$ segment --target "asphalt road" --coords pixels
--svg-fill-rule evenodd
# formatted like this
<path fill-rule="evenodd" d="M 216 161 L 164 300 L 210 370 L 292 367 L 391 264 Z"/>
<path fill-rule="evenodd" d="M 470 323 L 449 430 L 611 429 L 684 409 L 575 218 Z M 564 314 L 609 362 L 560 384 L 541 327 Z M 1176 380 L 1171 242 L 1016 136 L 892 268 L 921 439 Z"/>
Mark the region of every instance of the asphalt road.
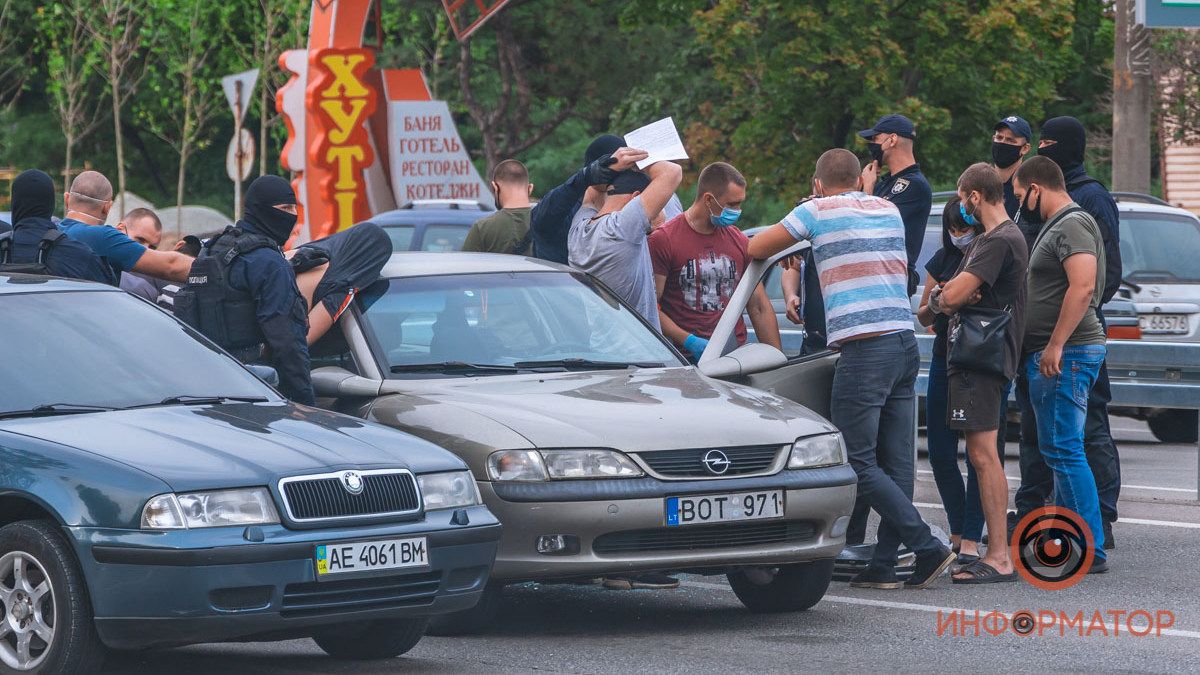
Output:
<path fill-rule="evenodd" d="M 560 672 L 579 673 L 674 672 L 919 671 L 986 670 L 1046 667 L 1059 671 L 1126 672 L 1195 672 L 1200 645 L 1200 564 L 1200 502 L 1195 501 L 1197 459 L 1195 447 L 1158 444 L 1140 422 L 1113 418 L 1121 450 L 1125 483 L 1115 535 L 1118 548 L 1110 556 L 1111 573 L 1091 576 L 1065 591 L 1041 591 L 1023 582 L 977 587 L 953 586 L 945 576 L 927 591 L 868 591 L 834 582 L 825 599 L 809 612 L 780 615 L 753 615 L 743 609 L 721 577 L 685 577 L 682 588 L 670 591 L 608 591 L 598 587 L 525 585 L 508 590 L 497 627 L 485 635 L 455 638 L 426 638 L 405 657 L 385 662 L 346 662 L 328 658 L 309 641 L 206 645 L 112 657 L 107 670 L 113 673 L 437 673 Z M 1076 627 L 1063 636 L 1054 626 L 1026 638 L 1007 631 L 993 637 L 987 631 L 937 634 L 938 613 L 958 610 L 1012 613 L 1023 610 L 1074 613 L 1145 610 L 1171 612 L 1174 622 L 1161 636 L 1131 637 L 1124 619 L 1117 634 L 1110 613 L 1103 633 L 1097 623 L 1084 638 Z M 928 520 L 945 528 L 945 518 L 930 474 L 919 473 L 916 498 Z M 1016 475 L 1016 446 L 1009 444 L 1009 475 Z"/>

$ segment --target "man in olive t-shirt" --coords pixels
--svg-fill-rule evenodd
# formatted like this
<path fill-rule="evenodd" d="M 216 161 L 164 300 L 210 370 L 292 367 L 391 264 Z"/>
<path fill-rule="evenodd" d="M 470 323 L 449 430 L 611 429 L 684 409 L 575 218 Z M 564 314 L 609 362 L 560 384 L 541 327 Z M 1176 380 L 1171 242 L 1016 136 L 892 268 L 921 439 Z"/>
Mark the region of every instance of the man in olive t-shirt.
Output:
<path fill-rule="evenodd" d="M 1105 283 L 1105 251 L 1100 231 L 1094 219 L 1070 199 L 1061 169 L 1052 160 L 1041 156 L 1025 161 L 1014 176 L 1013 187 L 1022 209 L 1045 222 L 1030 251 L 1023 373 L 1028 385 L 1028 412 L 1035 414 L 1039 455 L 1054 472 L 1055 505 L 1074 511 L 1086 524 L 1094 540 L 1095 557 L 1090 572 L 1107 572 L 1104 534 L 1096 480 L 1085 453 L 1084 434 L 1088 397 L 1106 355 L 1105 334 L 1096 312 Z"/>
<path fill-rule="evenodd" d="M 527 169 L 519 161 L 510 159 L 500 162 L 492 172 L 492 185 L 500 210 L 475 222 L 470 229 L 461 249 L 467 252 L 482 252 L 525 255 L 529 253 L 529 246 L 525 239 L 530 227 L 531 213 L 530 197 L 533 187 L 529 181 Z"/>

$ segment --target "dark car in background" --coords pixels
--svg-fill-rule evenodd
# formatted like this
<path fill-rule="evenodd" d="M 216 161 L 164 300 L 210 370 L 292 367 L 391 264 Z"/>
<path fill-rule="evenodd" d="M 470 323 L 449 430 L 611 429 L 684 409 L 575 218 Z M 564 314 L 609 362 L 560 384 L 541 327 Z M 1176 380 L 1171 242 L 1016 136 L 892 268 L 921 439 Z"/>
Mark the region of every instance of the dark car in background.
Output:
<path fill-rule="evenodd" d="M 415 251 L 445 252 L 460 250 L 472 223 L 496 210 L 485 204 L 468 200 L 418 200 L 404 204 L 398 209 L 375 214 L 369 221 L 383 228 L 391 240 L 394 252 Z"/>
<path fill-rule="evenodd" d="M 346 658 L 386 658 L 406 652 L 422 638 L 429 616 L 472 608 L 488 583 L 501 527 L 485 506 L 464 461 L 428 442 L 370 422 L 290 403 L 231 357 L 157 307 L 108 286 L 44 277 L 0 274 L 0 341 L 6 353 L 0 365 L 0 671 L 95 672 L 106 648 L 127 649 L 229 640 L 311 638 L 330 655 Z"/>

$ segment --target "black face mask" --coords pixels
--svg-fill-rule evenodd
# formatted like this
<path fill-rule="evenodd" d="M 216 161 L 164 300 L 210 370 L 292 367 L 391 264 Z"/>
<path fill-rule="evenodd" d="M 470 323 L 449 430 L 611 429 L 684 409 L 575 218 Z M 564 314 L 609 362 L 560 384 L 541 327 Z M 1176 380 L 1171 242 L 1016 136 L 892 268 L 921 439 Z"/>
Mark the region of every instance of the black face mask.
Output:
<path fill-rule="evenodd" d="M 254 226 L 260 233 L 270 237 L 281 246 L 290 238 L 299 216 L 275 208 L 276 205 L 293 205 L 297 203 L 295 195 L 288 181 L 278 176 L 266 175 L 255 179 L 247 190 L 244 207 L 244 220 Z"/>
<path fill-rule="evenodd" d="M 1039 195 L 1032 209 L 1028 206 L 1029 194 L 1027 190 L 1025 197 L 1022 201 L 1019 210 L 1019 217 L 1020 223 L 1030 231 L 1036 232 L 1044 222 L 1040 211 L 1041 195 L 1039 189 Z"/>
<path fill-rule="evenodd" d="M 53 182 L 49 175 L 39 170 L 31 169 L 22 172 L 13 181 L 11 185 L 12 202 L 11 207 L 12 225 L 16 225 L 27 219 L 48 219 L 52 216 L 55 202 L 55 191 Z"/>
<path fill-rule="evenodd" d="M 1008 168 L 1017 162 L 1021 157 L 1021 150 L 1022 146 L 999 142 L 992 142 L 992 156 L 994 165 L 1001 169 Z"/>
<path fill-rule="evenodd" d="M 869 152 L 874 161 L 875 161 L 882 165 L 884 158 L 882 144 L 871 142 L 867 144 Z"/>

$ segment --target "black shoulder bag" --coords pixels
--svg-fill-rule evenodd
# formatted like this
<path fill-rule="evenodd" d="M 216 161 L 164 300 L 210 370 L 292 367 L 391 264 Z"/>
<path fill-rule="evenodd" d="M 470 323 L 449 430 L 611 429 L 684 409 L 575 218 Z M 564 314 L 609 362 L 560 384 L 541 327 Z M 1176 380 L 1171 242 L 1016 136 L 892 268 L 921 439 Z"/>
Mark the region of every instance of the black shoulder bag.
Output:
<path fill-rule="evenodd" d="M 964 306 L 955 314 L 948 337 L 948 363 L 950 367 L 1001 376 L 1005 375 L 1008 330 L 1012 319 L 1010 308 L 1000 309 L 990 309 Z"/>

